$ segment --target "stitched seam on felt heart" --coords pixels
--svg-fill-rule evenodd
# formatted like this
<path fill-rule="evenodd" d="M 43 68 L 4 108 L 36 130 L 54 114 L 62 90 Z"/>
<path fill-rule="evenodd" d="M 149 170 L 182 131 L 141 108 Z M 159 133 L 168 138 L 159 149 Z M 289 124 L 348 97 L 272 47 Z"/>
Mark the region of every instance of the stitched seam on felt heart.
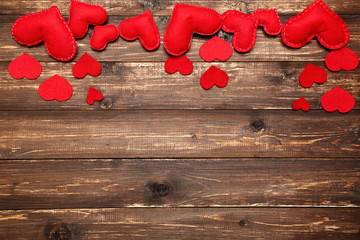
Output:
<path fill-rule="evenodd" d="M 316 36 L 321 43 L 323 45 L 328 48 L 333 49 L 335 49 L 340 47 L 344 44 L 349 41 L 349 34 L 345 34 L 349 32 L 347 27 L 343 22 L 339 21 L 343 26 L 343 30 L 345 35 L 346 35 L 346 38 L 344 42 L 336 45 L 327 44 L 318 34 L 314 34 L 312 35 L 307 39 L 303 42 L 297 43 L 290 43 L 286 38 L 286 29 L 289 24 L 295 21 L 299 18 L 301 17 L 317 5 L 318 5 L 322 6 L 325 10 L 333 16 L 337 17 L 338 21 L 340 17 L 321 1 L 317 0 L 317 1 L 313 3 L 301 13 L 298 15 L 289 20 L 283 27 L 283 33 L 284 39 L 283 37 L 284 42 L 288 45 L 295 48 L 304 46 L 305 44 L 309 42 Z"/>
<path fill-rule="evenodd" d="M 276 9 L 258 9 L 253 12 L 253 15 L 257 13 L 258 12 L 268 12 L 275 11 L 276 15 L 276 17 L 280 26 L 280 30 L 276 32 L 272 32 L 268 31 L 265 25 L 266 24 L 260 24 L 258 21 L 258 25 L 263 27 L 265 32 L 270 35 L 277 35 L 281 33 L 282 27 L 282 23 L 280 18 Z"/>

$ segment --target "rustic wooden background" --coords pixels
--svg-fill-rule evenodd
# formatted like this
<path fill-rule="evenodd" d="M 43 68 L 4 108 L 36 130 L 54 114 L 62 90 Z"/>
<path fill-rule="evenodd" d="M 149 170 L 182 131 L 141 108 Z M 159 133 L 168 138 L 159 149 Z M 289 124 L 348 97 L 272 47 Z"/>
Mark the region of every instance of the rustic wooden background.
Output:
<path fill-rule="evenodd" d="M 305 89 L 299 86 L 298 76 L 309 61 L 325 68 L 324 59 L 328 52 L 315 41 L 300 49 L 289 49 L 281 41 L 281 37 L 269 37 L 259 28 L 256 47 L 248 54 L 234 53 L 229 62 L 213 64 L 227 71 L 230 77 L 229 85 L 225 89 L 214 88 L 209 91 L 203 90 L 199 83 L 200 76 L 212 64 L 201 61 L 197 51 L 208 38 L 195 36 L 188 56 L 194 63 L 194 72 L 191 76 L 169 75 L 164 72 L 164 63 L 168 56 L 162 45 L 156 52 L 146 52 L 137 41 L 129 42 L 119 39 L 102 52 L 93 52 L 88 45 L 92 29 L 84 39 L 78 41 L 78 55 L 69 63 L 59 63 L 48 56 L 43 45 L 31 48 L 18 45 L 11 36 L 11 26 L 18 17 L 57 5 L 67 19 L 69 0 L 44 1 L 36 0 L 0 0 L 0 239 L 214 239 L 360 239 L 360 70 L 336 73 L 328 72 L 328 82 Z M 162 36 L 176 0 L 83 0 L 104 6 L 109 14 L 108 22 L 117 25 L 124 19 L 151 9 Z M 283 23 L 309 5 L 313 0 L 184 0 L 183 2 L 213 8 L 221 13 L 232 8 L 248 13 L 260 8 L 277 8 Z M 360 55 L 360 0 L 324 0 L 328 5 L 344 19 L 351 33 L 350 48 Z M 38 96 L 37 89 L 40 83 L 56 73 L 64 77 L 74 86 L 74 96 L 67 102 L 45 102 Z M 322 94 L 337 86 L 341 86 L 352 94 L 358 102 L 350 114 L 328 113 L 321 109 L 320 100 Z M 26 51 L 42 63 L 43 73 L 38 80 L 14 80 L 7 73 L 8 62 Z M 74 63 L 84 52 L 88 52 L 102 63 L 103 73 L 97 78 L 74 79 L 71 69 Z M 100 89 L 105 97 L 103 101 L 90 106 L 85 102 L 87 91 L 90 85 Z M 292 102 L 303 95 L 308 99 L 312 107 L 310 113 L 296 112 L 291 109 Z M 219 36 L 231 42 L 231 35 L 220 32 Z"/>

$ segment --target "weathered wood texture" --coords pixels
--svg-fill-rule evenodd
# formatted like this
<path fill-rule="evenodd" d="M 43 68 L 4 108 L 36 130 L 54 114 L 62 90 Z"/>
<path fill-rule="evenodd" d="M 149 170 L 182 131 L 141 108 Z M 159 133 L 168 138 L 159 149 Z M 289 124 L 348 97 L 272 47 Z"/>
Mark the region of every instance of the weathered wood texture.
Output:
<path fill-rule="evenodd" d="M 360 157 L 359 123 L 360 117 L 357 110 L 345 115 L 335 113 L 331 114 L 321 111 L 313 111 L 306 114 L 299 112 L 277 110 L 271 111 L 224 111 L 218 110 L 188 111 L 147 111 L 108 111 L 100 113 L 91 111 L 83 112 L 54 112 L 32 111 L 25 112 L 19 111 L 1 112 L 0 123 L 0 155 L 2 159 L 61 158 L 115 158 L 151 158 L 164 157 L 168 158 L 187 157 L 343 157 Z"/>
<path fill-rule="evenodd" d="M 5 240 L 32 239 L 110 239 L 237 239 L 300 239 L 304 240 L 325 239 L 343 240 L 348 239 L 359 239 L 360 208 L 351 209 L 297 208 L 293 209 L 285 208 L 270 208 L 248 209 L 221 208 L 215 209 L 193 208 L 134 208 L 132 209 L 79 209 L 57 210 L 40 210 L 0 211 L 0 239 Z"/>
<path fill-rule="evenodd" d="M 360 159 L 287 159 L 266 159 L 191 159 L 187 160 L 175 159 L 157 160 L 145 159 L 96 159 L 82 160 L 78 159 L 66 160 L 4 160 L 0 161 L 0 195 L 0 209 L 71 208 L 122 207 L 145 207 L 149 206 L 166 207 L 210 207 L 223 206 L 232 207 L 285 206 L 360 207 L 360 196 L 359 192 L 360 180 Z"/>

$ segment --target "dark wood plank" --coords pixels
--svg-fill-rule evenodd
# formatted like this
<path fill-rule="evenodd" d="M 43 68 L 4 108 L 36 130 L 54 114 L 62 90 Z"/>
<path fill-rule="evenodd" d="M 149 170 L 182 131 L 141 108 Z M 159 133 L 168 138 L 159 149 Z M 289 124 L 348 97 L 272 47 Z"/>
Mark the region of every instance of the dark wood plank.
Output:
<path fill-rule="evenodd" d="M 173 158 L 186 157 L 190 158 L 217 157 L 346 157 L 360 157 L 360 152 L 359 124 L 360 116 L 358 109 L 348 114 L 327 113 L 323 111 L 314 111 L 306 113 L 280 110 L 274 111 L 239 111 L 235 110 L 227 111 L 216 110 L 202 111 L 164 111 L 144 111 L 117 111 L 97 112 L 89 111 L 85 112 L 65 111 L 52 112 L 36 111 L 12 111 L 0 113 L 0 155 L 2 159 L 73 158 Z"/>
<path fill-rule="evenodd" d="M 56 160 L 0 160 L 0 209 L 72 208 L 127 207 L 147 207 L 151 206 L 164 207 L 212 207 L 216 206 L 229 207 L 269 206 L 276 207 L 284 206 L 307 207 L 311 206 L 332 207 L 340 206 L 345 207 L 360 207 L 360 197 L 358 189 L 360 185 L 360 159 L 281 159 L 266 158 L 262 159 L 196 159 L 182 160 L 178 159 L 154 160 L 149 159 L 139 160 L 122 159 Z"/>
<path fill-rule="evenodd" d="M 134 208 L 132 209 L 92 209 L 40 210 L 0 211 L 0 238 L 4 240 L 31 239 L 118 239 L 300 239 L 304 240 L 321 239 L 359 239 L 360 208 L 351 209 L 297 208 L 293 209 L 285 208 L 245 208 L 241 209 L 227 208 L 210 209 L 206 208 Z"/>
<path fill-rule="evenodd" d="M 255 46 L 249 53 L 243 54 L 235 52 L 229 61 L 324 61 L 325 58 L 329 51 L 324 48 L 315 40 L 304 47 L 300 49 L 292 49 L 285 46 L 282 42 L 280 36 L 274 37 L 267 36 L 259 27 Z M 162 45 L 156 51 L 148 52 L 142 47 L 138 40 L 133 42 L 128 42 L 120 38 L 116 42 L 109 44 L 105 51 L 95 52 L 89 47 L 89 42 L 92 31 L 90 30 L 87 36 L 83 39 L 77 41 L 78 50 L 77 57 L 81 56 L 83 53 L 88 52 L 95 56 L 98 61 L 118 61 L 137 62 L 141 61 L 150 62 L 165 62 L 169 56 Z M 0 50 L 0 61 L 10 61 L 24 52 L 28 53 L 40 61 L 56 61 L 47 55 L 44 44 L 30 48 L 17 44 L 11 35 L 11 26 L 16 20 L 18 16 L 12 16 L 0 15 L 0 20 L 2 23 L 0 26 Z M 343 16 L 344 20 L 348 26 L 351 33 L 351 39 L 348 47 L 360 56 L 360 15 L 355 16 Z M 193 40 L 191 48 L 187 55 L 192 61 L 202 61 L 198 53 L 200 46 L 210 38 L 196 35 Z M 162 37 L 170 17 L 156 17 L 155 21 L 160 31 Z M 117 25 L 125 18 L 123 17 L 114 16 L 109 18 L 108 22 Z M 219 32 L 219 36 L 231 42 L 231 35 L 223 32 Z M 283 23 L 288 20 L 291 16 L 286 16 L 281 18 Z"/>

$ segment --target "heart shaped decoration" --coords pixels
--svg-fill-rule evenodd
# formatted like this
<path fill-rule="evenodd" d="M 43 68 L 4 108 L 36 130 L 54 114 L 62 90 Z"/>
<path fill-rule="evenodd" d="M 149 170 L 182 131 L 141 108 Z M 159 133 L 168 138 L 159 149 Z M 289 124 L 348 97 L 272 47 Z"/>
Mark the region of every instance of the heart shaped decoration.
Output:
<path fill-rule="evenodd" d="M 12 35 L 19 44 L 28 46 L 28 47 L 36 45 L 44 41 L 48 54 L 57 60 L 62 61 L 69 61 L 75 56 L 76 50 L 76 44 L 74 36 L 60 12 L 58 8 L 55 6 L 46 10 L 39 12 L 26 15 L 18 19 L 12 26 Z"/>
<path fill-rule="evenodd" d="M 269 35 L 275 36 L 281 33 L 282 28 L 282 24 L 279 16 L 276 9 L 259 9 L 253 12 L 253 16 L 258 20 L 258 25 L 263 27 L 265 32 Z"/>
<path fill-rule="evenodd" d="M 118 37 L 119 34 L 116 26 L 112 24 L 101 26 L 96 26 L 94 29 L 93 33 L 90 40 L 90 45 L 94 50 L 98 50 L 99 51 L 105 49 L 108 43 L 111 42 L 115 41 Z"/>
<path fill-rule="evenodd" d="M 103 98 L 103 96 L 101 92 L 96 89 L 92 87 L 91 86 L 88 92 L 86 102 L 90 105 L 94 104 L 95 101 L 101 101 Z"/>
<path fill-rule="evenodd" d="M 353 96 L 340 87 L 336 87 L 323 95 L 321 99 L 321 104 L 324 109 L 329 112 L 333 112 L 337 110 L 342 113 L 346 113 L 350 111 L 354 108 L 355 104 L 355 100 Z"/>
<path fill-rule="evenodd" d="M 121 22 L 119 26 L 119 33 L 122 38 L 126 40 L 130 41 L 134 40 L 138 38 L 143 46 L 146 50 L 151 51 L 157 49 L 160 45 L 160 36 L 159 31 L 154 21 L 150 10 L 149 10 L 138 16 L 127 19 Z"/>
<path fill-rule="evenodd" d="M 193 65 L 190 59 L 189 59 L 184 55 L 183 55 L 176 57 L 169 57 L 165 63 L 165 71 L 171 74 L 172 74 L 178 71 L 183 75 L 188 75 L 192 73 L 193 69 Z"/>
<path fill-rule="evenodd" d="M 26 53 L 25 53 L 15 59 L 10 63 L 8 67 L 8 71 L 11 76 L 16 79 L 20 79 L 25 77 L 29 79 L 34 79 L 38 78 L 41 74 L 42 70 L 41 64 L 34 58 Z"/>
<path fill-rule="evenodd" d="M 305 88 L 308 88 L 312 86 L 313 84 L 313 82 L 320 83 L 318 84 L 324 83 L 327 79 L 327 74 L 325 70 L 320 67 L 314 65 L 310 63 L 308 63 L 306 67 L 302 72 L 300 75 L 299 80 L 301 86 Z"/>
<path fill-rule="evenodd" d="M 101 71 L 101 66 L 99 62 L 88 54 L 86 52 L 75 64 L 73 67 L 73 75 L 77 78 L 83 78 L 88 74 L 93 75 L 91 76 L 96 76 L 100 75 Z"/>
<path fill-rule="evenodd" d="M 350 36 L 349 31 L 344 21 L 321 0 L 316 0 L 301 13 L 289 19 L 289 21 L 284 24 L 282 32 L 282 39 L 284 43 L 290 47 L 299 48 L 311 41 L 315 36 L 323 46 L 330 49 L 339 49 L 346 45 L 349 41 Z"/>
<path fill-rule="evenodd" d="M 232 46 L 229 43 L 222 39 L 216 36 L 215 36 L 209 40 L 200 47 L 199 53 L 201 57 L 204 61 L 211 62 L 217 59 L 221 61 L 225 61 L 229 59 L 232 56 L 233 50 Z"/>
<path fill-rule="evenodd" d="M 54 100 L 61 101 L 65 101 L 71 98 L 73 91 L 71 84 L 66 80 L 58 75 L 54 75 L 54 76 L 46 80 L 40 84 L 38 91 L 40 97 L 47 101 Z"/>
<path fill-rule="evenodd" d="M 212 66 L 201 76 L 200 83 L 203 88 L 207 90 L 212 88 L 215 85 L 220 88 L 222 88 L 226 86 L 228 84 L 229 78 L 226 72 L 214 66 Z"/>
<path fill-rule="evenodd" d="M 107 14 L 106 10 L 102 7 L 98 5 L 91 4 L 80 2 L 76 0 L 70 0 L 70 14 L 68 24 L 73 33 L 76 38 L 83 38 L 86 34 L 88 30 L 88 25 L 100 25 L 106 22 L 107 18 Z"/>
<path fill-rule="evenodd" d="M 306 112 L 310 110 L 310 105 L 307 100 L 303 97 L 301 97 L 301 98 L 295 101 L 292 106 L 295 111 L 296 109 L 296 111 L 301 109 L 302 110 Z"/>
<path fill-rule="evenodd" d="M 339 71 L 342 69 L 347 71 L 356 69 L 358 67 L 359 63 L 359 57 L 352 51 L 346 47 L 343 47 L 342 49 L 336 50 L 333 51 L 328 54 L 325 60 L 325 63 L 328 69 L 332 71 Z"/>

